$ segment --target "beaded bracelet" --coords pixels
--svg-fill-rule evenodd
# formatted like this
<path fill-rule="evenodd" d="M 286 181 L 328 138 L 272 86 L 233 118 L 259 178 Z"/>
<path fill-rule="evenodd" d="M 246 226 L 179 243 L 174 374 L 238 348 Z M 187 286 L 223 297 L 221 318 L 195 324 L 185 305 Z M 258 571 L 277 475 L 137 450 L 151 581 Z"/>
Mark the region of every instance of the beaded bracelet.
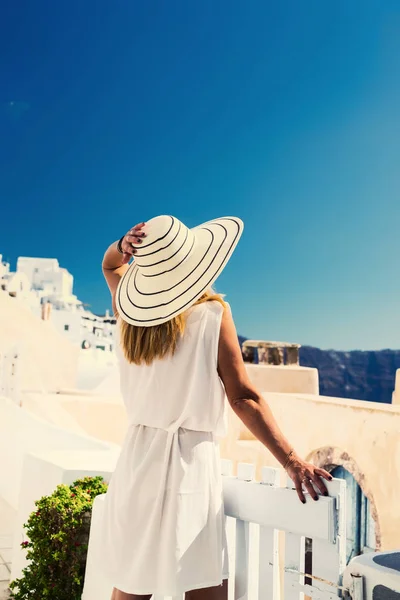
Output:
<path fill-rule="evenodd" d="M 286 458 L 285 462 L 283 466 L 284 469 L 286 470 L 289 465 L 291 461 L 291 458 L 294 453 L 294 449 L 292 449 L 288 454 Z"/>
<path fill-rule="evenodd" d="M 118 242 L 117 243 L 116 248 L 117 246 L 117 250 L 120 254 L 124 254 L 124 252 L 122 248 L 122 242 L 125 236 L 122 236 Z"/>

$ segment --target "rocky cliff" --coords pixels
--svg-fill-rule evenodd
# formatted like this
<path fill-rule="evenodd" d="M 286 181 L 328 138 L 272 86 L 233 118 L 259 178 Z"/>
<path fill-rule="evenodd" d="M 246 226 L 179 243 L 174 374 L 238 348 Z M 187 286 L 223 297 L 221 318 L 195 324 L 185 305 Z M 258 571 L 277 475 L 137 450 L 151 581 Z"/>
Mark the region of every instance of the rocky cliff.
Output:
<path fill-rule="evenodd" d="M 351 398 L 386 403 L 390 403 L 395 381 L 396 369 L 400 368 L 400 350 L 362 351 L 352 351 L 348 352 L 329 350 L 322 350 L 312 347 L 303 346 L 300 350 L 300 365 L 318 367 L 320 379 L 320 391 L 321 395 Z"/>
<path fill-rule="evenodd" d="M 323 350 L 303 345 L 300 349 L 300 365 L 318 368 L 319 374 L 321 395 L 356 399 L 386 403 L 390 403 L 395 383 L 395 370 L 400 368 L 400 350 L 360 351 L 348 351 Z M 247 338 L 239 336 L 240 344 Z"/>

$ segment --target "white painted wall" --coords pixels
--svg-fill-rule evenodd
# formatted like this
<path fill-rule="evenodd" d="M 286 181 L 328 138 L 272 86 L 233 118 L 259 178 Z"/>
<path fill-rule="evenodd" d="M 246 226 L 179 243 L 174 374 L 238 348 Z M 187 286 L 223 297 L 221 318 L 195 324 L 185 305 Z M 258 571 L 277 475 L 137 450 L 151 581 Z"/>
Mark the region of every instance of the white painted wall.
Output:
<path fill-rule="evenodd" d="M 76 419 L 64 408 L 62 401 L 65 397 L 63 393 L 51 394 L 44 394 L 27 392 L 23 394 L 23 407 L 27 411 L 57 427 L 87 436 L 88 432 L 83 429 L 78 423 Z M 101 439 L 100 436 L 94 436 L 98 439 Z"/>
<path fill-rule="evenodd" d="M 45 495 L 51 494 L 59 484 L 63 483 L 69 485 L 78 479 L 87 476 L 101 476 L 108 482 L 116 464 L 119 453 L 119 448 L 111 447 L 103 449 L 68 449 L 68 440 L 64 439 L 64 449 L 56 451 L 52 450 L 36 453 L 28 453 L 25 457 L 22 472 L 22 482 L 19 495 L 13 550 L 11 580 L 20 577 L 23 569 L 27 564 L 25 551 L 21 549 L 21 542 L 27 539 L 23 526 L 35 507 L 35 501 Z"/>
<path fill-rule="evenodd" d="M 52 259 L 29 257 L 19 257 L 17 260 L 17 272 L 22 272 L 26 274 L 30 281 L 32 286 L 37 289 L 42 289 L 45 282 L 50 282 L 52 278 L 52 274 L 56 273 L 59 269 L 59 264 L 57 259 Z"/>
<path fill-rule="evenodd" d="M 115 349 L 114 334 L 115 325 L 105 324 L 99 316 L 96 320 L 84 317 L 91 314 L 77 308 L 75 304 L 66 308 L 56 308 L 57 305 L 60 306 L 60 302 L 55 299 L 50 315 L 50 322 L 60 334 L 68 338 L 70 342 L 77 346 L 81 347 L 83 341 L 89 342 L 91 348 L 95 348 L 99 346 L 104 347 L 106 352 L 110 352 L 110 349 Z M 52 303 L 53 299 L 48 299 Z"/>
<path fill-rule="evenodd" d="M 119 377 L 117 369 L 117 358 L 115 353 L 98 350 L 92 348 L 87 350 L 80 350 L 79 357 L 76 387 L 83 390 L 94 390 L 104 381 L 110 377 L 117 383 L 116 387 L 110 391 L 106 391 L 105 394 L 114 395 L 119 394 Z"/>
<path fill-rule="evenodd" d="M 19 257 L 17 261 L 17 272 L 22 272 L 26 274 L 33 288 L 44 290 L 48 295 L 55 294 L 63 296 L 68 296 L 72 295 L 73 285 L 73 276 L 67 270 L 60 267 L 57 259 L 26 257 Z"/>
<path fill-rule="evenodd" d="M 9 347 L 5 350 L 0 348 L 0 396 L 5 396 L 20 406 L 21 400 L 21 370 L 20 372 L 21 363 L 19 359 L 19 352 L 18 347 Z"/>
<path fill-rule="evenodd" d="M 103 395 L 120 395 L 120 379 L 118 366 L 117 364 L 107 372 L 103 379 L 99 381 L 99 382 L 93 390 L 96 394 Z"/>
<path fill-rule="evenodd" d="M 82 312 L 78 311 L 72 312 L 68 310 L 60 310 L 52 309 L 50 315 L 50 321 L 57 331 L 70 340 L 74 344 L 80 346 L 82 339 L 81 333 L 82 331 Z M 65 329 L 67 325 L 68 329 Z"/>
<path fill-rule="evenodd" d="M 61 388 L 74 386 L 76 378 L 78 357 L 78 351 L 65 337 L 60 335 L 50 323 L 42 320 L 33 314 L 27 306 L 17 298 L 13 298 L 4 293 L 0 293 L 0 349 L 6 352 L 11 348 L 17 348 L 20 356 L 20 380 L 22 389 L 36 390 L 40 391 L 45 390 L 55 391 Z"/>
<path fill-rule="evenodd" d="M 0 397 L 0 495 L 14 508 L 18 507 L 24 459 L 26 454 L 34 452 L 44 452 L 62 450 L 72 452 L 77 450 L 88 451 L 107 451 L 113 446 L 85 435 L 81 435 L 56 427 L 16 405 L 10 400 L 4 397 Z"/>
<path fill-rule="evenodd" d="M 277 366 L 273 365 L 255 364 L 246 363 L 246 368 L 252 382 L 260 392 L 296 393 L 318 395 L 319 393 L 319 381 L 318 370 L 314 368 L 305 367 L 294 365 Z"/>
<path fill-rule="evenodd" d="M 20 297 L 26 296 L 30 291 L 30 283 L 28 277 L 23 273 L 7 273 L 3 281 L 6 286 L 8 293 L 13 293 Z"/>
<path fill-rule="evenodd" d="M 4 255 L 0 254 L 0 278 L 4 275 L 8 273 L 10 270 L 10 264 L 3 260 L 3 256 Z"/>

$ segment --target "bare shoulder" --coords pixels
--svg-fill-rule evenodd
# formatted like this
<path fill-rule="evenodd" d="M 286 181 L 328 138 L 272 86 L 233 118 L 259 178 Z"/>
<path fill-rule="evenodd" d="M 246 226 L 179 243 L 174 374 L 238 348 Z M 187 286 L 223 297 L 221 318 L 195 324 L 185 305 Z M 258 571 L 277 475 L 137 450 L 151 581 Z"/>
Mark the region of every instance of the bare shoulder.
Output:
<path fill-rule="evenodd" d="M 231 402 L 242 398 L 243 396 L 252 397 L 256 392 L 249 379 L 244 363 L 238 338 L 237 332 L 232 313 L 229 305 L 227 305 L 222 316 L 219 342 L 218 361 L 218 371 L 227 393 L 228 398 Z"/>
<path fill-rule="evenodd" d="M 219 342 L 219 368 L 224 368 L 228 362 L 231 367 L 233 363 L 238 366 L 243 365 L 244 368 L 241 351 L 238 339 L 237 332 L 230 306 L 227 303 L 222 315 Z"/>

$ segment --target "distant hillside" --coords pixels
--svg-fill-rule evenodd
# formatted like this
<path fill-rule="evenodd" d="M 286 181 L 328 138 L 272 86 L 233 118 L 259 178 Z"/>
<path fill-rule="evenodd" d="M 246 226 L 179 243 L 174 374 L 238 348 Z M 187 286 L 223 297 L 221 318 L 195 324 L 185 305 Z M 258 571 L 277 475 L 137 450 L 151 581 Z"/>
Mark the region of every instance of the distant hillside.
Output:
<path fill-rule="evenodd" d="M 244 337 L 240 335 L 238 335 L 239 342 L 242 347 L 243 342 L 247 340 L 249 338 Z"/>
<path fill-rule="evenodd" d="M 319 374 L 321 395 L 356 399 L 386 403 L 390 403 L 395 382 L 396 369 L 400 369 L 400 350 L 362 351 L 352 351 L 348 352 L 329 350 L 323 350 L 303 345 L 300 350 L 300 365 L 318 368 Z M 242 336 L 238 336 L 241 343 L 247 339 Z"/>
<path fill-rule="evenodd" d="M 362 351 L 354 351 L 348 352 L 328 350 L 322 350 L 304 345 L 300 350 L 300 365 L 318 368 L 320 377 L 320 391 L 321 395 L 351 398 L 386 403 L 390 403 L 395 382 L 396 369 L 400 368 L 400 350 Z"/>

